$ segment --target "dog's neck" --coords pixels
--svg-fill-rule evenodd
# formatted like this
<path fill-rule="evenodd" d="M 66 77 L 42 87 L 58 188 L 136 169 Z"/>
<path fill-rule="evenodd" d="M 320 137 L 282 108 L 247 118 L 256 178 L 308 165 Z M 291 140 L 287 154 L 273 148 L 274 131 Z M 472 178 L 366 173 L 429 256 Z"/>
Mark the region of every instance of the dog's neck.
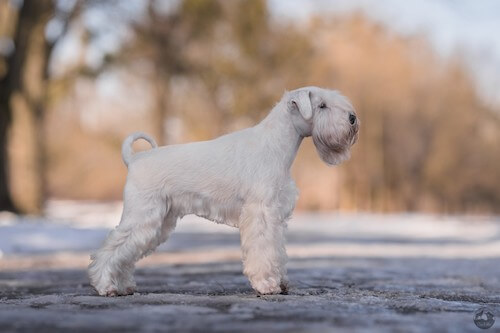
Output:
<path fill-rule="evenodd" d="M 266 152 L 273 154 L 276 159 L 282 160 L 282 165 L 288 170 L 289 170 L 297 154 L 298 150 L 303 138 L 299 133 L 292 122 L 291 115 L 284 103 L 278 103 L 272 110 L 255 128 L 258 132 L 258 135 L 262 138 L 262 142 L 266 142 Z"/>

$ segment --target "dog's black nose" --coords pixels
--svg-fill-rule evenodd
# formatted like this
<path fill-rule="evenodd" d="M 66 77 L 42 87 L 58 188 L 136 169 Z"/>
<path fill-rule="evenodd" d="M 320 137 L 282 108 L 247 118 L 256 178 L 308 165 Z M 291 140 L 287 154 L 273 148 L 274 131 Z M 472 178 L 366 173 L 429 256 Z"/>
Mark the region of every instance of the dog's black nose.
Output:
<path fill-rule="evenodd" d="M 356 115 L 352 113 L 350 113 L 349 116 L 349 121 L 351 125 L 354 125 L 356 121 Z"/>

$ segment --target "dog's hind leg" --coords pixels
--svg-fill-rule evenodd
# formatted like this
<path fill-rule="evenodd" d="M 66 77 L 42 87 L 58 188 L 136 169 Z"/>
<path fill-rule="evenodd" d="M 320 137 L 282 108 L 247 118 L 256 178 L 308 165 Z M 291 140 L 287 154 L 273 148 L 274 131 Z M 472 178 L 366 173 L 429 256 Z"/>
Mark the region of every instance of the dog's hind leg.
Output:
<path fill-rule="evenodd" d="M 100 295 L 112 296 L 132 294 L 135 288 L 135 283 L 133 276 L 135 264 L 138 260 L 154 251 L 154 249 L 166 239 L 175 226 L 176 219 L 168 218 L 169 205 L 167 200 L 156 195 L 144 195 L 140 197 L 135 193 L 132 198 L 125 195 L 124 209 L 119 226 L 111 232 L 101 248 L 91 257 L 92 261 L 89 267 L 89 276 L 91 284 Z"/>

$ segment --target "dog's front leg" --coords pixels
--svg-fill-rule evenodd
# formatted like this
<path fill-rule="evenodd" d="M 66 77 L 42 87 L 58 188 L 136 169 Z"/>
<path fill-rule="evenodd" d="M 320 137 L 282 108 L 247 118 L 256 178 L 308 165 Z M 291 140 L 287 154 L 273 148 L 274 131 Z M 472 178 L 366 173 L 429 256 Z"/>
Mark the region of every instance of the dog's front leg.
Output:
<path fill-rule="evenodd" d="M 243 263 L 244 267 L 244 273 L 249 279 L 254 290 L 261 294 L 274 294 L 285 292 L 287 287 L 286 268 L 287 256 L 285 246 L 285 239 L 286 223 L 273 215 L 270 209 L 266 209 L 261 205 L 253 205 L 245 207 L 243 211 L 240 223 L 240 231 Z"/>

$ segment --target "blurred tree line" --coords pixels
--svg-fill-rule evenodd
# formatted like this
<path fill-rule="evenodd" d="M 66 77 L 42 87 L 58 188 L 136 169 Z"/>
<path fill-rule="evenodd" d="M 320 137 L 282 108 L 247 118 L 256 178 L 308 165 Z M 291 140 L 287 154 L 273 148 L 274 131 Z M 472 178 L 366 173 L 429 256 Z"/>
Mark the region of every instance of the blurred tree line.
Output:
<path fill-rule="evenodd" d="M 167 144 L 209 139 L 229 131 L 249 126 L 260 120 L 279 99 L 285 90 L 307 85 L 316 85 L 338 89 L 352 100 L 361 120 L 361 132 L 350 161 L 338 168 L 329 168 L 321 163 L 310 141 L 306 140 L 293 169 L 301 194 L 298 207 L 305 209 L 339 209 L 388 211 L 477 212 L 500 213 L 500 110 L 489 107 L 476 95 L 475 86 L 458 57 L 451 59 L 437 58 L 423 38 L 402 38 L 358 14 L 342 17 L 311 17 L 308 22 L 292 22 L 271 14 L 265 0 L 214 0 L 144 1 L 142 8 L 130 10 L 131 2 L 86 0 L 70 2 L 46 0 L 17 2 L 3 0 L 0 4 L 0 209 L 40 213 L 47 197 L 106 200 L 120 198 L 126 172 L 120 157 L 120 142 L 129 131 L 142 130 L 152 132 L 160 143 Z M 61 53 L 65 43 L 72 60 L 63 63 Z M 96 57 L 96 44 L 102 48 Z"/>

